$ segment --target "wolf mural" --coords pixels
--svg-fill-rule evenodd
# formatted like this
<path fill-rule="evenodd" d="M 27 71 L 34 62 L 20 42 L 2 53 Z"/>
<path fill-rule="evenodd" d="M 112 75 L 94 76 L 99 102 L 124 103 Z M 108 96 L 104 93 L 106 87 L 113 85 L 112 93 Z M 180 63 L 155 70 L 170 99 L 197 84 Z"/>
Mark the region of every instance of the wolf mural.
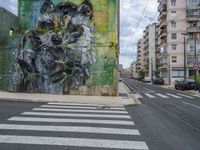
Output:
<path fill-rule="evenodd" d="M 69 92 L 70 89 L 77 89 L 81 86 L 86 84 L 87 79 L 91 76 L 91 67 L 95 60 L 94 46 L 95 42 L 94 35 L 95 30 L 92 22 L 93 14 L 93 7 L 90 0 L 84 0 L 79 6 L 70 2 L 60 3 L 55 6 L 51 0 L 43 0 L 43 1 L 38 18 L 37 25 L 35 29 L 25 32 L 21 40 L 19 47 L 14 54 L 16 61 L 14 72 L 13 81 L 19 92 L 30 92 L 45 93 L 62 94 L 65 92 Z"/>

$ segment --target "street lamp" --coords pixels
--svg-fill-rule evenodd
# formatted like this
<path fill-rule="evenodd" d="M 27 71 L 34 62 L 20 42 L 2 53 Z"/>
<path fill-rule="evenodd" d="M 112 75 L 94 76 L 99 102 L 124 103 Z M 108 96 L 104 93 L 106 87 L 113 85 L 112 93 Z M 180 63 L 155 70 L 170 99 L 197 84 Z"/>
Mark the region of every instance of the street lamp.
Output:
<path fill-rule="evenodd" d="M 184 35 L 184 79 L 188 78 L 187 77 L 187 71 L 186 66 L 187 68 L 186 63 L 186 40 L 185 36 L 189 34 L 186 33 L 182 33 L 180 34 Z"/>

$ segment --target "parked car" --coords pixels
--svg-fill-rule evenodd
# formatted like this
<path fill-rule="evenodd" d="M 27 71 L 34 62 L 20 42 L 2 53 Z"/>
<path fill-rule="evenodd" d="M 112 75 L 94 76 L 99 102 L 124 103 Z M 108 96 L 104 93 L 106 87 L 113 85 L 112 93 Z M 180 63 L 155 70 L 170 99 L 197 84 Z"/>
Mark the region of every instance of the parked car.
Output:
<path fill-rule="evenodd" d="M 182 79 L 178 81 L 177 79 L 175 82 L 175 89 L 180 90 L 195 90 L 195 80 L 191 79 Z"/>
<path fill-rule="evenodd" d="M 144 82 L 150 83 L 151 81 L 151 77 L 145 77 L 145 78 L 141 80 Z"/>
<path fill-rule="evenodd" d="M 138 81 L 141 81 L 142 79 L 142 77 L 135 77 L 134 79 Z"/>
<path fill-rule="evenodd" d="M 121 77 L 119 77 L 119 82 L 122 82 L 123 81 Z"/>
<path fill-rule="evenodd" d="M 157 77 L 153 79 L 153 84 L 158 85 L 164 85 L 164 79 L 159 77 Z"/>

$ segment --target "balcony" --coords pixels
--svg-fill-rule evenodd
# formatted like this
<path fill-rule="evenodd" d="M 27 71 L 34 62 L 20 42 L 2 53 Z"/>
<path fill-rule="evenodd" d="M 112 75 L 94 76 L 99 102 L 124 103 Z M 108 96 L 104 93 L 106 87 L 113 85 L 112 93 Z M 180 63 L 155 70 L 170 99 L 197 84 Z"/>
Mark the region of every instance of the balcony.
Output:
<path fill-rule="evenodd" d="M 167 0 L 158 0 L 159 6 L 158 7 L 158 11 L 160 11 L 160 10 L 163 6 L 167 6 Z"/>
<path fill-rule="evenodd" d="M 148 50 L 146 51 L 145 51 L 144 55 L 147 56 L 148 56 L 149 52 L 149 50 Z"/>
<path fill-rule="evenodd" d="M 167 33 L 168 32 L 164 31 L 160 33 L 159 36 L 160 39 L 165 39 L 163 38 L 167 37 Z"/>
<path fill-rule="evenodd" d="M 200 17 L 199 12 L 195 13 L 193 13 L 187 12 L 186 17 L 187 17 L 187 21 L 196 21 L 200 20 Z"/>
<path fill-rule="evenodd" d="M 198 1 L 194 1 L 190 2 L 192 1 L 187 1 L 187 4 L 186 9 L 200 9 L 200 2 Z"/>
<path fill-rule="evenodd" d="M 200 26 L 192 26 L 187 28 L 187 32 L 192 33 L 196 33 L 200 32 Z"/>
<path fill-rule="evenodd" d="M 166 20 L 162 20 L 161 19 L 159 28 L 162 28 L 167 26 L 167 21 Z"/>
<path fill-rule="evenodd" d="M 167 9 L 166 8 L 162 8 L 160 11 L 159 18 L 159 20 L 166 19 L 167 13 Z"/>

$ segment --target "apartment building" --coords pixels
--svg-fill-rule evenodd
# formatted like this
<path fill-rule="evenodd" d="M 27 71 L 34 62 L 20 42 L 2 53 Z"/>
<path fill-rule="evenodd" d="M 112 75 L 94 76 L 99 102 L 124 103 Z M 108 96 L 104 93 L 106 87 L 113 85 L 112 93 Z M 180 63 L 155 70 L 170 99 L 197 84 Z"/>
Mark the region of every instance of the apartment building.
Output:
<path fill-rule="evenodd" d="M 199 54 L 200 44 L 199 40 L 200 26 L 200 0 L 158 0 L 159 4 L 158 8 L 159 16 L 159 37 L 158 42 L 160 54 L 158 58 L 160 63 L 159 67 L 160 75 L 164 78 L 166 83 L 172 84 L 176 80 L 184 77 L 185 76 L 187 77 L 192 75 L 196 72 L 193 68 L 193 64 L 195 55 L 195 48 L 197 53 L 197 59 L 200 55 Z"/>
<path fill-rule="evenodd" d="M 134 78 L 138 77 L 137 70 L 137 62 L 135 61 L 133 61 L 130 66 L 131 76 L 133 78 Z"/>
<path fill-rule="evenodd" d="M 146 71 L 146 77 L 148 77 L 152 78 L 157 70 L 157 55 L 159 52 L 157 47 L 158 37 L 158 25 L 155 23 L 152 24 L 146 27 L 145 31 L 144 29 L 144 35 L 143 37 L 144 41 L 143 40 L 144 47 L 144 67 Z"/>
<path fill-rule="evenodd" d="M 143 39 L 139 39 L 137 45 L 137 57 L 136 68 L 136 72 L 140 72 L 139 71 L 144 69 L 144 43 L 143 45 L 144 41 Z"/>

